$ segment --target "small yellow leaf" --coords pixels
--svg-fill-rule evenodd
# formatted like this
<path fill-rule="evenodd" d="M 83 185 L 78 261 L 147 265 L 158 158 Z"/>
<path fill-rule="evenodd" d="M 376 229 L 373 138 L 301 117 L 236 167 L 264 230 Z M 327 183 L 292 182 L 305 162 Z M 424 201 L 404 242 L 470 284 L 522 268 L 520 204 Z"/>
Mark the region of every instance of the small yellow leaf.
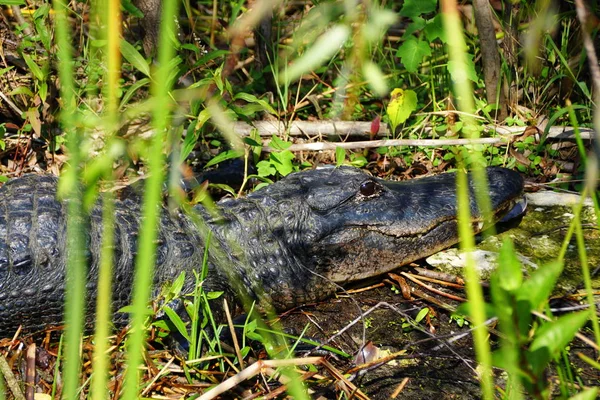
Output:
<path fill-rule="evenodd" d="M 411 90 L 404 90 L 396 87 L 391 93 L 391 99 L 387 107 L 386 112 L 393 132 L 395 132 L 397 126 L 405 122 L 417 107 L 417 97 L 415 92 Z"/>

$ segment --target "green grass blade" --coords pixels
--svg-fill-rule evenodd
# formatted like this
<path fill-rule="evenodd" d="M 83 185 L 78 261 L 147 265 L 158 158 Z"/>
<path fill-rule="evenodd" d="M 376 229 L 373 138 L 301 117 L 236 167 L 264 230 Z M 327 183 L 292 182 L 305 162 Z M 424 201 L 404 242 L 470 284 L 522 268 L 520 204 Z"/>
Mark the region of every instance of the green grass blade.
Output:
<path fill-rule="evenodd" d="M 465 266 L 466 290 L 470 303 L 471 318 L 475 327 L 473 332 L 475 349 L 480 370 L 480 378 L 483 398 L 493 400 L 493 383 L 491 366 L 492 360 L 490 347 L 487 341 L 488 332 L 485 323 L 485 314 L 483 294 L 479 281 L 479 275 L 476 269 L 472 253 L 475 247 L 470 213 L 467 175 L 460 167 L 457 178 L 458 216 L 458 228 L 461 241 L 461 249 L 465 254 Z M 467 64 L 466 54 L 467 50 L 456 2 L 450 0 L 442 2 L 443 20 L 448 39 L 449 64 L 453 62 L 454 68 L 451 72 L 460 110 L 466 112 L 464 117 L 465 131 L 469 137 L 477 137 L 477 131 L 474 119 L 469 117 L 474 109 L 473 92 L 471 83 L 465 73 Z M 489 215 L 490 208 L 489 199 L 485 200 L 487 180 L 480 161 L 482 156 L 476 152 L 468 153 L 465 149 L 463 153 L 463 161 L 468 157 L 476 160 L 473 164 L 475 167 L 474 174 L 478 205 L 483 216 Z"/>
<path fill-rule="evenodd" d="M 145 187 L 145 193 L 142 208 L 142 223 L 138 245 L 138 253 L 136 259 L 136 272 L 133 293 L 133 312 L 131 326 L 131 330 L 128 341 L 128 361 L 124 394 L 124 399 L 134 399 L 138 397 L 138 368 L 141 363 L 145 336 L 144 325 L 147 314 L 146 312 L 151 290 L 154 269 L 157 231 L 160 216 L 159 209 L 164 172 L 164 154 L 165 134 L 169 121 L 169 106 L 170 100 L 168 94 L 170 88 L 166 86 L 170 72 L 168 65 L 174 54 L 174 48 L 170 41 L 174 36 L 174 26 L 178 5 L 177 0 L 167 0 L 162 2 L 162 18 L 158 59 L 159 65 L 153 87 L 153 96 L 156 106 L 153 111 L 153 122 L 155 133 L 151 141 L 147 162 L 149 174 Z"/>
<path fill-rule="evenodd" d="M 64 382 L 63 397 L 67 399 L 77 398 L 79 387 L 80 361 L 80 341 L 82 333 L 84 320 L 86 266 L 84 254 L 84 233 L 82 229 L 83 216 L 79 186 L 79 171 L 81 134 L 75 129 L 77 108 L 74 93 L 75 87 L 73 79 L 73 72 L 71 42 L 69 24 L 67 17 L 68 9 L 63 0 L 54 0 L 57 51 L 60 62 L 58 68 L 60 83 L 60 93 L 63 105 L 60 117 L 61 125 L 67 136 L 67 146 L 69 153 L 70 166 L 63 176 L 61 189 L 69 200 L 67 208 L 67 249 L 68 247 L 66 281 L 68 289 L 65 294 L 65 321 L 66 325 L 65 340 Z"/>

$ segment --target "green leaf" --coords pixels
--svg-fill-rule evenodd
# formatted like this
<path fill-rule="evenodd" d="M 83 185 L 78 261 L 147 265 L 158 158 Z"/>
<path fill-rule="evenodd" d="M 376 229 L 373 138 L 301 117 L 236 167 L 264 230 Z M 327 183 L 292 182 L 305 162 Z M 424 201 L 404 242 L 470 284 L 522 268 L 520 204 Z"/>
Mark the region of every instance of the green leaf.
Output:
<path fill-rule="evenodd" d="M 514 291 L 521 287 L 523 280 L 523 275 L 521 265 L 517 257 L 512 240 L 509 238 L 505 238 L 499 254 L 499 266 L 497 272 L 497 280 L 501 288 L 507 291 Z"/>
<path fill-rule="evenodd" d="M 284 77 L 284 82 L 290 82 L 294 81 L 306 73 L 320 66 L 325 62 L 331 60 L 332 56 L 339 51 L 352 32 L 349 26 L 339 24 L 334 26 L 318 38 L 312 47 L 311 47 L 298 59 L 293 62 L 293 63 L 279 75 Z"/>
<path fill-rule="evenodd" d="M 8 6 L 17 5 L 15 6 L 25 5 L 25 1 L 23 0 L 0 0 L 0 5 L 10 5 Z"/>
<path fill-rule="evenodd" d="M 404 90 L 396 87 L 391 94 L 391 99 L 386 109 L 386 111 L 389 121 L 392 126 L 392 131 L 395 131 L 397 126 L 405 122 L 412 113 L 417 107 L 417 97 L 415 92 L 411 90 Z"/>
<path fill-rule="evenodd" d="M 593 400 L 598 398 L 598 387 L 591 387 L 569 398 L 569 400 Z"/>
<path fill-rule="evenodd" d="M 285 150 L 278 153 L 271 153 L 270 156 L 271 163 L 282 176 L 286 176 L 293 171 L 293 166 L 292 161 L 295 157 L 293 153 L 288 150 Z"/>
<path fill-rule="evenodd" d="M 437 6 L 437 0 L 406 0 L 403 5 L 400 11 L 400 15 L 411 18 L 415 18 L 424 14 L 432 12 L 436 10 Z"/>
<path fill-rule="evenodd" d="M 458 82 L 463 82 L 466 78 L 474 82 L 478 82 L 478 77 L 475 69 L 475 65 L 473 61 L 473 55 L 466 53 L 465 56 L 466 60 L 464 64 L 460 62 L 453 61 L 449 61 L 447 67 L 448 70 L 453 79 Z"/>
<path fill-rule="evenodd" d="M 148 78 L 142 78 L 133 83 L 127 90 L 123 96 L 120 103 L 120 107 L 122 107 L 128 103 L 137 90 L 150 83 L 150 79 Z"/>
<path fill-rule="evenodd" d="M 25 95 L 29 97 L 33 97 L 34 96 L 32 91 L 28 88 L 25 86 L 20 86 L 10 92 L 8 93 L 11 95 L 17 95 L 15 94 Z"/>
<path fill-rule="evenodd" d="M 344 148 L 338 146 L 337 148 L 336 146 L 336 167 L 340 167 L 344 162 L 346 157 L 346 153 Z"/>
<path fill-rule="evenodd" d="M 135 47 L 126 41 L 122 39 L 120 48 L 123 56 L 133 67 L 148 77 L 150 77 L 150 66 L 143 56 L 139 53 Z"/>
<path fill-rule="evenodd" d="M 431 49 L 429 43 L 411 36 L 399 47 L 395 55 L 400 58 L 408 72 L 415 73 L 425 57 L 431 56 Z"/>
<path fill-rule="evenodd" d="M 363 63 L 362 69 L 363 75 L 365 79 L 369 85 L 376 95 L 383 97 L 388 93 L 388 87 L 385 76 L 378 65 L 371 61 L 369 59 Z"/>
<path fill-rule="evenodd" d="M 547 300 L 551 293 L 563 269 L 563 265 L 561 262 L 555 261 L 544 266 L 538 269 L 531 274 L 530 278 L 523 283 L 516 295 L 517 299 L 529 302 L 533 310 L 537 310 L 546 304 Z"/>
<path fill-rule="evenodd" d="M 276 150 L 280 150 L 280 151 L 288 149 L 292 144 L 292 143 L 281 140 L 280 138 L 275 135 L 273 135 L 271 140 L 269 144 L 270 147 Z"/>
<path fill-rule="evenodd" d="M 34 23 L 36 30 L 43 45 L 45 49 L 50 49 L 51 43 L 51 36 L 50 32 L 48 28 L 48 23 L 47 18 L 51 9 L 49 4 L 41 4 L 36 10 L 33 15 L 34 19 Z"/>
<path fill-rule="evenodd" d="M 205 166 L 205 168 L 215 165 L 226 160 L 242 157 L 244 155 L 244 151 L 242 150 L 228 150 L 226 151 L 221 153 L 216 156 L 209 161 Z"/>
<path fill-rule="evenodd" d="M 44 79 L 44 74 L 42 70 L 32 58 L 27 54 L 23 54 L 23 59 L 24 59 L 32 74 L 38 81 L 43 81 Z"/>
<path fill-rule="evenodd" d="M 435 17 L 427 21 L 425 27 L 423 28 L 423 32 L 427 41 L 432 42 L 436 39 L 439 38 L 443 43 L 447 43 L 446 33 L 444 29 L 442 18 L 442 14 L 437 14 Z"/>
<path fill-rule="evenodd" d="M 415 318 L 415 322 L 419 323 L 426 317 L 430 310 L 426 307 L 422 309 L 421 309 Z"/>
<path fill-rule="evenodd" d="M 138 8 L 134 6 L 131 0 L 123 0 L 121 3 L 126 12 L 137 18 L 142 18 L 145 16 L 144 15 Z"/>
<path fill-rule="evenodd" d="M 412 34 L 424 28 L 426 24 L 426 20 L 420 17 L 415 17 L 414 19 L 413 17 L 413 22 L 408 25 L 402 37 L 405 39 L 407 39 L 412 36 Z"/>
<path fill-rule="evenodd" d="M 272 176 L 273 175 L 277 172 L 276 170 L 271 164 L 268 160 L 263 160 L 256 164 L 258 175 L 262 177 Z"/>
<path fill-rule="evenodd" d="M 170 320 L 177 329 L 178 331 L 186 340 L 191 341 L 191 339 L 187 331 L 186 326 L 179 315 L 173 310 L 169 306 L 165 306 L 164 311 Z"/>
<path fill-rule="evenodd" d="M 270 104 L 264 100 L 260 99 L 253 95 L 248 93 L 240 92 L 242 93 L 237 93 L 233 98 L 234 102 L 236 100 L 241 100 L 245 101 L 249 103 L 254 103 L 260 105 L 263 109 L 263 110 L 268 112 L 272 114 L 276 114 L 276 111 L 272 108 Z"/>
<path fill-rule="evenodd" d="M 179 295 L 183 287 L 185 280 L 185 271 L 182 271 L 173 283 L 169 289 L 169 292 L 171 296 L 176 297 Z"/>
<path fill-rule="evenodd" d="M 213 300 L 218 298 L 222 296 L 224 292 L 222 291 L 212 291 L 207 293 L 206 292 L 206 296 L 207 300 Z"/>
<path fill-rule="evenodd" d="M 200 134 L 200 130 L 195 131 L 195 124 L 189 124 L 185 136 L 184 141 L 181 147 L 180 162 L 184 162 L 191 153 L 195 146 L 198 140 Z"/>
<path fill-rule="evenodd" d="M 528 357 L 536 373 L 541 373 L 546 367 L 549 361 L 561 351 L 567 344 L 571 342 L 578 330 L 582 328 L 589 319 L 590 315 L 589 311 L 582 311 L 584 312 L 572 313 L 559 317 L 556 321 L 547 322 L 537 331 L 534 339 L 528 351 Z"/>

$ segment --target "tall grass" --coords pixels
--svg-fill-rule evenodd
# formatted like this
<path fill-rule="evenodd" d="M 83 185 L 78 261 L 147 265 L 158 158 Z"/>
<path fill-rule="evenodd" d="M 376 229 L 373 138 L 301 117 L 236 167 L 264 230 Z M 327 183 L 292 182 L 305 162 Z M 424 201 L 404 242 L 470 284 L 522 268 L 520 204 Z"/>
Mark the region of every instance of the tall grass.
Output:
<path fill-rule="evenodd" d="M 145 330 L 144 328 L 147 317 L 147 307 L 152 288 L 154 265 L 156 258 L 156 246 L 157 230 L 160 217 L 160 206 L 165 162 L 163 153 L 166 142 L 166 132 L 169 127 L 171 104 L 168 85 L 170 72 L 169 64 L 174 55 L 174 46 L 169 42 L 175 35 L 175 23 L 178 7 L 178 0 L 166 0 L 161 2 L 162 10 L 159 46 L 158 51 L 158 65 L 153 78 L 152 89 L 153 104 L 152 115 L 152 123 L 154 131 L 147 156 L 148 177 L 145 183 L 145 189 L 142 210 L 142 222 L 139 238 L 134 281 L 131 326 L 127 345 L 128 355 L 128 362 L 123 399 L 134 399 L 138 397 L 139 369 L 144 349 Z"/>
<path fill-rule="evenodd" d="M 475 247 L 470 211 L 467 175 L 464 171 L 465 165 L 459 165 L 457 178 L 458 224 L 461 249 L 465 254 L 465 265 L 466 289 L 470 306 L 470 316 L 474 326 L 474 343 L 478 362 L 483 398 L 493 400 L 493 383 L 491 350 L 488 341 L 488 333 L 486 325 L 485 303 L 479 277 L 472 254 Z M 455 63 L 455 73 L 451 74 L 458 101 L 458 109 L 466 113 L 465 118 L 465 132 L 472 138 L 476 138 L 478 134 L 476 123 L 474 119 L 468 116 L 474 112 L 473 92 L 472 85 L 466 75 L 459 71 L 466 71 L 466 55 L 467 49 L 456 1 L 452 0 L 442 0 L 442 7 L 443 19 L 448 38 L 449 63 Z M 473 157 L 477 162 L 472 163 L 473 169 L 473 176 L 477 203 L 484 220 L 489 220 L 491 215 L 491 207 L 487 187 L 487 179 L 481 156 L 478 152 L 463 149 L 458 161 Z"/>
<path fill-rule="evenodd" d="M 78 128 L 78 117 L 73 70 L 70 27 L 67 16 L 68 10 L 67 6 L 63 0 L 54 0 L 56 31 L 57 54 L 60 61 L 58 69 L 61 86 L 61 98 L 63 102 L 60 118 L 62 128 L 66 132 L 69 157 L 69 167 L 64 173 L 61 183 L 62 195 L 68 199 L 67 232 L 67 248 L 68 248 L 66 281 L 65 306 L 65 321 L 66 325 L 65 336 L 65 357 L 63 373 L 64 377 L 63 398 L 72 399 L 78 398 L 80 366 L 80 342 L 83 330 L 86 292 L 86 266 L 84 254 L 84 233 L 82 229 L 84 217 L 82 206 L 82 198 L 80 184 L 80 165 L 82 158 L 80 151 L 82 140 L 82 133 Z"/>

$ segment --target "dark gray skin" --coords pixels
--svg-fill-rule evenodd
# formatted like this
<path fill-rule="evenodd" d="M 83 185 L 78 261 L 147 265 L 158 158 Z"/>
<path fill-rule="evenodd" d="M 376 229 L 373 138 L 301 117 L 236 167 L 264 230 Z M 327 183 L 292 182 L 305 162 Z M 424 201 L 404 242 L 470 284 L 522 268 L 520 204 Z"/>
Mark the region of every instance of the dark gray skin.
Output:
<path fill-rule="evenodd" d="M 230 302 L 247 296 L 269 302 L 278 310 L 325 299 L 335 291 L 338 285 L 378 275 L 432 254 L 457 242 L 455 174 L 446 174 L 405 182 L 388 182 L 374 178 L 357 169 L 342 167 L 299 172 L 241 199 L 223 201 L 217 204 L 218 217 L 197 206 L 192 216 L 162 212 L 153 294 L 157 296 L 162 286 L 173 281 L 183 271 L 187 272 L 183 293 L 193 293 L 195 283 L 193 271 L 200 271 L 208 230 L 212 232 L 208 277 L 203 285 L 206 291 L 223 291 Z M 20 325 L 26 333 L 62 324 L 65 283 L 65 205 L 55 199 L 56 177 L 29 175 L 9 182 L 0 189 L 0 337 L 13 335 Z M 127 199 L 116 203 L 116 235 L 113 298 L 113 311 L 130 304 L 134 264 L 140 220 L 139 202 Z M 501 168 L 489 168 L 490 195 L 496 220 L 509 211 L 522 194 L 523 180 L 517 173 Z M 91 213 L 88 232 L 88 273 L 87 320 L 92 324 L 102 224 L 101 208 L 98 204 Z M 471 209 L 475 230 L 481 229 L 477 207 L 472 199 Z M 127 322 L 127 314 L 115 313 L 114 321 L 118 326 Z M 213 302 L 218 317 L 221 299 Z"/>

